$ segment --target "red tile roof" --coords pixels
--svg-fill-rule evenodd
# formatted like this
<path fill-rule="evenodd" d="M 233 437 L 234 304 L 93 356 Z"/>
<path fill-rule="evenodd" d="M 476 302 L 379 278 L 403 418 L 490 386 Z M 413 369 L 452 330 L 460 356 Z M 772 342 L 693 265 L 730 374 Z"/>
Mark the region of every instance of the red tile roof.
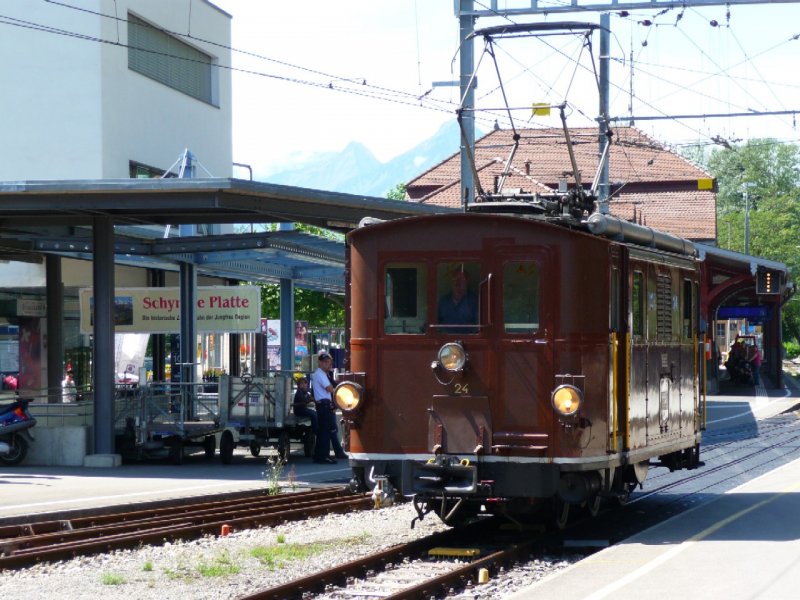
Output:
<path fill-rule="evenodd" d="M 699 191 L 697 181 L 711 179 L 710 174 L 690 161 L 671 151 L 634 127 L 618 127 L 613 129 L 612 143 L 609 152 L 609 176 L 612 198 L 610 204 L 611 214 L 632 220 L 635 205 L 637 222 L 689 239 L 710 241 L 716 239 L 715 191 Z M 559 129 L 518 130 L 520 143 L 503 188 L 546 193 L 556 190 L 562 178 L 573 184 L 572 170 L 563 130 Z M 407 193 L 410 200 L 453 207 L 460 207 L 460 155 L 456 154 L 407 183 Z M 513 131 L 496 129 L 476 142 L 476 163 L 482 188 L 492 192 L 513 145 Z M 569 131 L 582 183 L 586 189 L 590 187 L 597 171 L 600 152 L 597 128 L 577 128 Z"/>

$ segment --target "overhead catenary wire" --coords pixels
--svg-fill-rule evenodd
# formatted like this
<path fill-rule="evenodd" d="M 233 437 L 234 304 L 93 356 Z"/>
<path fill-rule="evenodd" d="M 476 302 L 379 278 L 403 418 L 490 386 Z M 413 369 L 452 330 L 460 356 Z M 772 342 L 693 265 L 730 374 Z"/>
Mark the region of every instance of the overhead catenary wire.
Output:
<path fill-rule="evenodd" d="M 241 69 L 231 66 L 213 65 L 236 72 L 269 78 L 295 85 L 303 85 L 320 88 L 325 88 L 361 97 L 411 106 L 448 113 L 456 110 L 456 103 L 436 99 L 432 95 L 407 92 L 372 85 L 362 78 L 345 77 L 290 63 L 259 54 L 220 44 L 192 35 L 190 25 L 186 33 L 163 31 L 184 38 L 229 49 L 230 51 L 273 63 L 292 70 L 298 70 L 326 78 L 325 82 L 273 73 L 268 73 L 254 69 Z M 74 5 L 62 0 L 43 0 L 48 3 L 70 9 L 94 14 L 121 22 L 128 22 L 125 18 L 100 12 Z M 687 123 L 678 123 L 701 138 L 710 138 L 710 133 L 693 128 Z M 489 115 L 485 118 L 477 114 L 476 119 L 490 128 L 496 117 Z M 650 105 L 654 111 L 667 116 L 666 111 L 659 110 L 639 96 L 636 100 L 644 106 Z M 683 17 L 686 8 L 682 6 L 680 12 L 671 25 L 677 28 Z M 652 17 L 653 20 L 674 10 L 671 6 L 663 9 L 656 15 Z M 494 11 L 496 15 L 514 23 L 512 19 L 498 11 Z M 57 33 L 56 29 L 42 26 L 41 31 Z M 767 49 L 759 53 L 749 56 L 750 61 L 771 49 Z M 84 36 L 72 32 L 73 36 L 89 40 L 92 36 Z M 619 92 L 623 87 L 611 82 L 612 88 Z M 489 9 L 485 4 L 476 0 L 476 5 Z M 574 109 L 583 114 L 576 104 Z M 623 18 L 634 18 L 626 14 Z M 727 18 L 730 22 L 730 9 Z M 104 40 L 94 40 L 112 43 Z M 760 111 L 765 114 L 769 111 Z"/>

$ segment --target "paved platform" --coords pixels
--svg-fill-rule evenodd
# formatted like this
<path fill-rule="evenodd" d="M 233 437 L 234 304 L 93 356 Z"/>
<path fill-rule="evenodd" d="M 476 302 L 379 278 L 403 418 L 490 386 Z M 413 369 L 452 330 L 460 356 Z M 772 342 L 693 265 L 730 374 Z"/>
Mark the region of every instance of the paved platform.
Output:
<path fill-rule="evenodd" d="M 670 598 L 705 598 L 787 600 L 800 598 L 800 517 L 800 459 L 780 467 L 725 494 L 713 501 L 681 514 L 584 560 L 509 597 L 514 600 L 547 599 L 570 600 L 599 600 L 605 598 L 635 598 L 639 600 L 662 600 Z"/>
<path fill-rule="evenodd" d="M 157 462 L 126 464 L 116 468 L 55 467 L 28 466 L 0 467 L 0 521 L 7 518 L 112 505 L 125 505 L 209 494 L 261 489 L 268 488 L 268 480 L 272 475 L 265 456 L 253 457 L 247 452 L 238 449 L 231 465 L 222 465 L 218 456 L 209 460 L 201 455 L 185 457 L 183 465 L 173 465 L 168 462 Z M 288 464 L 280 470 L 278 479 L 285 484 L 308 485 L 315 486 L 348 483 L 351 473 L 346 460 L 332 465 L 316 465 L 298 449 L 294 451 Z"/>

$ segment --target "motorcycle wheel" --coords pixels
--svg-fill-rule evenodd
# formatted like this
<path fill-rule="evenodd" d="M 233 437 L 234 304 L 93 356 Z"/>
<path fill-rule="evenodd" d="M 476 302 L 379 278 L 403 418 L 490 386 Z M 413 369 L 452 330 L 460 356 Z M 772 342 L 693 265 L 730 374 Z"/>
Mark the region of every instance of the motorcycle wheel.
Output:
<path fill-rule="evenodd" d="M 6 454 L 0 454 L 0 463 L 7 465 L 17 465 L 24 459 L 28 451 L 28 443 L 26 439 L 18 435 L 13 435 L 9 441 L 10 451 Z"/>

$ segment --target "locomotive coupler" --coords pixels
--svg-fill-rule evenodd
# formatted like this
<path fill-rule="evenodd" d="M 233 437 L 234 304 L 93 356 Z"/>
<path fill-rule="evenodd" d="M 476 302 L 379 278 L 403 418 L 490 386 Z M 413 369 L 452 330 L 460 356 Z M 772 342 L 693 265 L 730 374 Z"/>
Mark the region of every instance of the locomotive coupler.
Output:
<path fill-rule="evenodd" d="M 419 495 L 414 495 L 412 500 L 413 506 L 416 512 L 417 512 L 417 516 L 412 519 L 410 527 L 413 530 L 417 521 L 422 521 L 427 513 L 432 512 L 432 507 L 430 507 L 429 503 L 420 499 Z"/>

